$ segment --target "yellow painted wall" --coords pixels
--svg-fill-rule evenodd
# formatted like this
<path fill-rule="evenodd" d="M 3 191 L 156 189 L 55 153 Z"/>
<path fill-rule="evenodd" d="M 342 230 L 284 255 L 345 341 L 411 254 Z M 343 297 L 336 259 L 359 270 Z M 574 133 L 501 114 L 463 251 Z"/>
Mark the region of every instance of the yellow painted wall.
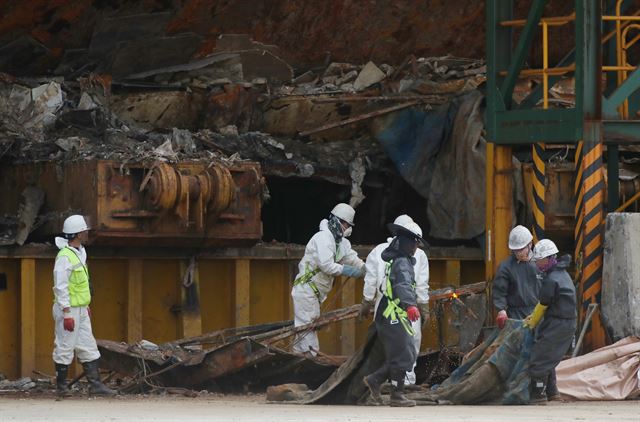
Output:
<path fill-rule="evenodd" d="M 202 325 L 203 332 L 208 332 L 234 326 L 233 280 L 234 280 L 234 260 L 201 260 L 198 265 L 199 270 L 200 290 L 200 298 Z"/>
<path fill-rule="evenodd" d="M 126 322 L 128 262 L 123 259 L 98 259 L 89 261 L 89 267 L 94 293 L 91 306 L 93 320 L 92 325 L 94 335 L 98 338 L 119 341 L 126 339 L 127 328 Z"/>
<path fill-rule="evenodd" d="M 143 324 L 142 331 L 144 339 L 156 343 L 168 342 L 177 338 L 178 332 L 178 314 L 171 312 L 171 307 L 180 305 L 180 288 L 182 277 L 179 273 L 179 260 L 143 260 L 143 299 L 142 310 Z"/>
<path fill-rule="evenodd" d="M 7 289 L 0 291 L 0 328 L 0 373 L 10 378 L 14 378 L 18 377 L 20 340 L 19 333 L 19 328 L 20 270 L 20 261 L 17 259 L 5 259 L 0 261 L 0 273 L 6 274 L 7 284 Z"/>
<path fill-rule="evenodd" d="M 286 320 L 293 318 L 293 310 L 290 306 L 290 291 L 289 266 L 287 261 L 253 260 L 251 264 L 250 309 L 250 316 L 251 324 L 258 324 Z"/>
<path fill-rule="evenodd" d="M 172 312 L 170 308 L 181 305 L 182 271 L 188 261 L 177 259 L 142 259 L 142 302 L 138 304 L 142 310 L 142 337 L 150 341 L 160 343 L 175 340 L 180 332 L 180 313 Z M 127 341 L 127 313 L 129 265 L 127 259 L 89 259 L 90 273 L 95 292 L 92 304 L 94 332 L 97 338 L 119 341 Z M 258 259 L 250 261 L 249 305 L 250 325 L 292 319 L 293 315 L 290 293 L 293 261 Z M 202 333 L 235 326 L 235 276 L 236 262 L 232 259 L 202 259 L 198 261 Z M 7 275 L 8 290 L 0 291 L 0 319 L 6 323 L 0 324 L 0 372 L 12 378 L 19 376 L 20 352 L 20 259 L 0 258 L 0 272 Z M 37 258 L 36 263 L 36 307 L 34 317 L 36 321 L 35 369 L 50 374 L 54 373 L 51 355 L 53 345 L 52 294 L 53 258 Z M 328 354 L 345 354 L 345 342 L 357 347 L 365 340 L 370 320 L 361 323 L 343 322 L 329 326 L 319 333 L 322 352 Z M 361 302 L 363 280 L 345 280 L 339 277 L 321 310 L 327 311 Z M 483 262 L 461 261 L 459 277 L 466 283 L 481 281 L 484 269 Z M 441 288 L 451 284 L 445 277 L 446 260 L 432 260 L 431 265 L 431 289 Z M 437 348 L 437 328 L 434 321 L 423 333 L 423 348 Z M 457 339 L 445 326 L 443 333 L 449 346 L 454 344 Z M 445 318 L 451 314 L 445 305 Z"/>
<path fill-rule="evenodd" d="M 36 303 L 35 315 L 36 321 L 36 356 L 35 365 L 37 370 L 50 374 L 54 374 L 54 365 L 52 359 L 52 353 L 54 341 L 54 323 L 52 314 L 53 296 L 53 273 L 54 259 L 38 259 L 36 262 Z"/>

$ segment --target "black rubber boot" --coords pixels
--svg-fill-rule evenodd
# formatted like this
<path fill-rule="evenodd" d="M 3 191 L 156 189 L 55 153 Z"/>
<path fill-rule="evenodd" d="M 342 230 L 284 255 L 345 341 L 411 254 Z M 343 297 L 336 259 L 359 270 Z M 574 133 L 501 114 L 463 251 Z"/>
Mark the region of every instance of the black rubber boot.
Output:
<path fill-rule="evenodd" d="M 83 363 L 83 365 L 86 377 L 89 382 L 90 386 L 89 390 L 90 394 L 97 395 L 114 395 L 118 392 L 107 387 L 101 382 L 98 369 L 98 359 L 91 362 L 87 362 Z"/>
<path fill-rule="evenodd" d="M 391 377 L 396 383 L 392 391 L 390 399 L 390 407 L 413 407 L 417 404 L 414 400 L 410 400 L 405 397 L 404 393 L 405 371 L 399 371 L 396 375 Z"/>
<path fill-rule="evenodd" d="M 68 397 L 72 395 L 68 387 L 67 377 L 68 373 L 68 365 L 61 364 L 55 363 L 56 377 L 56 391 L 59 397 Z"/>
<path fill-rule="evenodd" d="M 389 370 L 387 365 L 385 364 L 376 371 L 369 375 L 364 377 L 363 380 L 364 384 L 368 387 L 373 402 L 378 405 L 383 404 L 381 393 L 381 387 L 384 382 L 388 379 L 389 375 Z"/>
<path fill-rule="evenodd" d="M 547 401 L 563 401 L 558 389 L 557 387 L 556 374 L 554 368 L 549 375 L 547 380 L 546 391 Z"/>
<path fill-rule="evenodd" d="M 545 379 L 541 378 L 536 378 L 532 377 L 530 383 L 530 399 L 529 403 L 532 404 L 538 403 L 542 403 L 547 401 Z"/>

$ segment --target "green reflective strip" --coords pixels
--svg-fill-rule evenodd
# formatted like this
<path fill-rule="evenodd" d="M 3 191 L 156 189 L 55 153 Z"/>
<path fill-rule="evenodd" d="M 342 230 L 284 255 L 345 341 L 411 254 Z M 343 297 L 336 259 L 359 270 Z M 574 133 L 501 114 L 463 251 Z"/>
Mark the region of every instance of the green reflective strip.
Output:
<path fill-rule="evenodd" d="M 294 281 L 294 286 L 302 284 L 308 284 L 313 291 L 319 301 L 320 299 L 320 293 L 315 283 L 311 279 L 321 271 L 317 268 L 313 270 L 309 270 L 307 263 L 305 273 Z"/>
<path fill-rule="evenodd" d="M 385 271 L 386 277 L 386 286 L 384 294 L 387 298 L 388 303 L 382 317 L 389 318 L 392 323 L 399 320 L 405 330 L 410 336 L 414 336 L 415 332 L 408 318 L 407 312 L 399 306 L 400 299 L 393 299 L 393 294 L 390 279 L 390 272 L 392 261 L 387 263 Z"/>

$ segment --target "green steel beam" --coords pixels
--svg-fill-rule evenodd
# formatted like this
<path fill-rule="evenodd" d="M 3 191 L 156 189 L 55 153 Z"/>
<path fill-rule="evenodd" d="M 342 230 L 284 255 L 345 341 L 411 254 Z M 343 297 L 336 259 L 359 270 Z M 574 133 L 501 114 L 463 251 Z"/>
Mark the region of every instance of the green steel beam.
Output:
<path fill-rule="evenodd" d="M 495 137 L 496 129 L 496 113 L 505 110 L 505 106 L 500 93 L 499 84 L 503 78 L 499 74 L 499 70 L 507 68 L 510 62 L 512 50 L 512 39 L 513 31 L 511 27 L 504 27 L 499 25 L 499 22 L 513 19 L 513 0 L 487 0 L 486 5 L 486 35 L 487 39 L 486 43 L 487 59 L 487 110 L 485 114 L 485 125 L 487 132 L 487 138 L 491 140 Z"/>
<path fill-rule="evenodd" d="M 631 73 L 628 78 L 620 85 L 619 85 L 609 97 L 603 99 L 602 110 L 604 118 L 610 119 L 614 119 L 618 117 L 618 113 L 617 108 L 639 88 L 640 88 L 640 67 Z"/>
<path fill-rule="evenodd" d="M 627 144 L 636 144 L 640 143 L 640 121 L 630 120 L 603 120 L 603 134 L 604 138 L 608 144 L 612 143 Z"/>
<path fill-rule="evenodd" d="M 526 23 L 521 34 L 515 51 L 507 72 L 507 75 L 502 84 L 501 91 L 503 101 L 507 109 L 510 109 L 512 104 L 512 97 L 516 82 L 526 58 L 530 51 L 531 44 L 534 34 L 537 29 L 547 0 L 534 0 L 529 12 Z"/>
<path fill-rule="evenodd" d="M 575 123 L 582 125 L 584 119 L 591 121 L 601 119 L 602 83 L 602 74 L 601 13 L 600 0 L 576 0 L 576 19 L 575 23 L 576 33 L 576 70 L 575 74 L 576 80 L 576 108 L 581 116 L 580 121 Z"/>
<path fill-rule="evenodd" d="M 514 110 L 495 113 L 496 125 L 496 136 L 491 140 L 497 144 L 530 144 L 543 140 L 547 143 L 573 143 L 580 139 L 578 129 L 575 124 L 576 118 L 575 109 L 535 109 L 533 110 Z"/>

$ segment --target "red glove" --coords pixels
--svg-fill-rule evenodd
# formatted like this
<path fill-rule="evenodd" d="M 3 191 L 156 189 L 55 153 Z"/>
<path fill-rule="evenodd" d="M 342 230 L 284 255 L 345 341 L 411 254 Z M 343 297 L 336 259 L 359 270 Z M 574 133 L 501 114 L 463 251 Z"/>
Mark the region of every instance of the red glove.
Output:
<path fill-rule="evenodd" d="M 87 312 L 90 319 L 92 319 L 92 315 L 91 310 L 89 306 L 87 306 Z"/>
<path fill-rule="evenodd" d="M 496 317 L 496 325 L 501 329 L 504 327 L 506 322 L 508 318 L 507 314 L 505 310 L 500 310 L 502 311 L 499 311 Z"/>
<path fill-rule="evenodd" d="M 420 319 L 420 313 L 417 307 L 415 306 L 409 306 L 407 309 L 408 319 L 412 322 L 414 322 Z"/>
<path fill-rule="evenodd" d="M 73 318 L 74 317 L 69 316 L 68 317 L 64 317 L 63 324 L 65 330 L 68 331 L 73 332 L 75 327 L 75 322 Z"/>

